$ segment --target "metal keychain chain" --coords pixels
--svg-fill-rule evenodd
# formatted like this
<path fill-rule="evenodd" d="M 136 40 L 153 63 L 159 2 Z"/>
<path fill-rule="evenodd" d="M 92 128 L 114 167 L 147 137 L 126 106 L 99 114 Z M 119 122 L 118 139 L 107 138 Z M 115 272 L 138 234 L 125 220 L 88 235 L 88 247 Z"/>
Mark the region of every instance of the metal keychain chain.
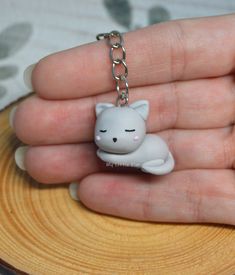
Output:
<path fill-rule="evenodd" d="M 115 30 L 108 33 L 102 33 L 97 35 L 96 38 L 97 40 L 106 39 L 108 40 L 108 43 L 110 47 L 110 58 L 112 62 L 112 76 L 116 83 L 116 89 L 118 96 L 117 95 L 116 105 L 121 107 L 126 106 L 128 105 L 129 97 L 129 90 L 127 77 L 128 75 L 128 70 L 126 62 L 126 51 L 123 45 L 124 43 L 123 37 L 121 33 Z M 117 73 L 118 66 L 122 73 Z M 115 57 L 118 53 L 119 51 L 119 57 Z"/>

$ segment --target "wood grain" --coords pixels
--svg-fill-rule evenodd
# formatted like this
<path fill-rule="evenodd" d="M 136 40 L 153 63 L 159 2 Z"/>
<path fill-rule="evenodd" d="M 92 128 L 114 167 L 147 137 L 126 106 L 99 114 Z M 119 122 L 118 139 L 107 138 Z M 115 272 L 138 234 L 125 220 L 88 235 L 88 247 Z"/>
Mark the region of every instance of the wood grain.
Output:
<path fill-rule="evenodd" d="M 8 124 L 8 114 L 13 105 L 0 112 L 0 241 L 0 257 L 4 263 L 16 270 L 31 274 L 151 274 L 235 274 L 235 227 L 211 225 L 191 225 L 136 222 L 98 214 L 87 209 L 82 204 L 72 200 L 68 194 L 68 185 L 48 186 L 35 182 L 25 172 L 18 170 L 14 163 L 14 151 L 20 144 Z"/>

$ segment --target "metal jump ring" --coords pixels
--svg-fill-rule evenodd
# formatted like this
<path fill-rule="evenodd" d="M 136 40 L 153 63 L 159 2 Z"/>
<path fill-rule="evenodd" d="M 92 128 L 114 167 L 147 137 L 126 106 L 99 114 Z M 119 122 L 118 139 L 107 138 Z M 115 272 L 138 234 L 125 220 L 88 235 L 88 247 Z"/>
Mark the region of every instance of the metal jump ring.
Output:
<path fill-rule="evenodd" d="M 111 31 L 109 35 L 109 43 L 111 47 L 116 48 L 118 47 L 118 43 L 119 44 L 123 45 L 123 38 L 121 34 L 119 33 L 121 32 L 115 31 Z M 112 42 L 112 38 L 115 38 L 113 37 L 118 37 L 119 39 L 119 41 L 114 43 Z"/>
<path fill-rule="evenodd" d="M 126 78 L 128 75 L 128 70 L 127 65 L 125 61 L 120 59 L 117 59 L 115 63 L 112 64 L 112 72 L 113 76 L 115 79 L 116 80 L 120 80 L 123 75 Z M 116 76 L 115 70 L 116 66 L 119 66 L 117 65 L 121 65 L 123 66 L 125 71 L 124 70 L 124 75 L 121 74 L 117 75 Z"/>
<path fill-rule="evenodd" d="M 117 63 L 119 59 L 125 60 L 126 58 L 126 52 L 124 47 L 120 44 L 117 45 L 119 45 L 118 48 L 115 48 L 111 47 L 110 50 L 110 57 L 113 63 L 119 64 Z M 119 49 L 120 47 L 122 50 L 122 58 L 117 58 L 115 59 L 113 55 L 113 53 L 115 49 Z"/>

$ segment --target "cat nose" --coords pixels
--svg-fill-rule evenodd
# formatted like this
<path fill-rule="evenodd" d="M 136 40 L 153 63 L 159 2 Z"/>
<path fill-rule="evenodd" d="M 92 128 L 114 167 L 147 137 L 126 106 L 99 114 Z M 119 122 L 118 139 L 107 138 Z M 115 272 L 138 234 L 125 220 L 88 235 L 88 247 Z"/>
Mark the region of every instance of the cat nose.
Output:
<path fill-rule="evenodd" d="M 116 142 L 117 140 L 117 138 L 113 138 L 113 142 Z"/>

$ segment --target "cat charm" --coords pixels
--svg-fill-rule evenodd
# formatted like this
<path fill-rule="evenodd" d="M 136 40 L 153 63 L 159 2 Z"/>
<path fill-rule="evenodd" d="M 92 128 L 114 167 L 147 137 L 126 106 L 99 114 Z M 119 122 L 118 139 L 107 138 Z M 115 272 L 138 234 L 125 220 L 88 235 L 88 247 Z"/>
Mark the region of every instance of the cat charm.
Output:
<path fill-rule="evenodd" d="M 95 128 L 95 142 L 98 147 L 97 155 L 100 159 L 108 164 L 119 166 L 132 167 L 140 168 L 142 171 L 156 175 L 163 175 L 169 173 L 173 170 L 175 162 L 173 157 L 167 145 L 162 138 L 154 134 L 147 134 L 145 122 L 147 119 L 149 112 L 149 103 L 145 100 L 139 100 L 127 106 L 120 107 L 109 103 L 98 103 L 96 106 L 96 116 L 97 118 Z"/>

